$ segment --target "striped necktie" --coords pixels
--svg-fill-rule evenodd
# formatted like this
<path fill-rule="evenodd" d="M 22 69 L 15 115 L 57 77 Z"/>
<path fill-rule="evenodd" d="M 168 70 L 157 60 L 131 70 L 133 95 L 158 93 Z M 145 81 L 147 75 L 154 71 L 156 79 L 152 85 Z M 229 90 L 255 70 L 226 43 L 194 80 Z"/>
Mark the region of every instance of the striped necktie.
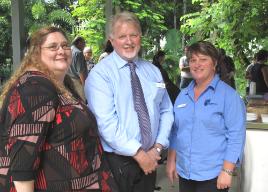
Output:
<path fill-rule="evenodd" d="M 150 142 L 152 137 L 150 119 L 143 92 L 139 78 L 136 73 L 136 67 L 135 63 L 131 62 L 128 63 L 130 69 L 131 79 L 131 83 L 133 98 L 134 106 L 135 110 L 137 113 L 140 130 L 142 147 L 144 150 L 148 150 L 151 146 L 150 147 Z"/>

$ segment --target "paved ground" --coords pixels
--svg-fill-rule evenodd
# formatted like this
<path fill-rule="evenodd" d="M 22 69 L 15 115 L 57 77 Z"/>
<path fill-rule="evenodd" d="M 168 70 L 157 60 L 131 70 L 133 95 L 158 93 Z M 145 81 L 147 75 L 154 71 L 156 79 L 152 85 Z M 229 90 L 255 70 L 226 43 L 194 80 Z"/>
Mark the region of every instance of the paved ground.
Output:
<path fill-rule="evenodd" d="M 171 185 L 171 184 L 168 180 L 166 176 L 165 169 L 165 164 L 161 164 L 163 165 L 160 165 L 157 171 L 157 178 L 156 185 L 162 188 L 160 189 L 162 190 L 155 190 L 155 192 L 179 192 L 178 186 L 178 182 L 174 183 L 174 185 Z M 238 185 L 237 186 L 238 180 L 238 176 L 234 176 L 233 180 L 233 184 L 231 190 L 230 188 L 229 192 L 239 192 Z"/>
<path fill-rule="evenodd" d="M 163 192 L 176 192 L 180 191 L 178 189 L 178 182 L 174 183 L 174 185 L 171 185 L 171 184 L 166 176 L 165 169 L 165 164 L 161 164 L 163 165 L 160 165 L 157 171 L 157 178 L 156 185 L 162 188 L 158 191 Z M 154 191 L 157 192 L 157 190 Z"/>

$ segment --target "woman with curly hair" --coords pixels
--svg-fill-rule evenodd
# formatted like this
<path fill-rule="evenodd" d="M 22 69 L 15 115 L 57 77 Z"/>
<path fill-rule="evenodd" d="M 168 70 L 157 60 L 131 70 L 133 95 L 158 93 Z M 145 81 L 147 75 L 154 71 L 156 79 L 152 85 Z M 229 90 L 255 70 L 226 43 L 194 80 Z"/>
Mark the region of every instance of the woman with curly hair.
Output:
<path fill-rule="evenodd" d="M 63 31 L 56 27 L 46 27 L 38 30 L 31 37 L 30 44 L 20 67 L 6 84 L 1 95 L 0 130 L 0 191 L 37 192 L 46 191 L 117 191 L 113 179 L 112 175 L 103 155 L 103 150 L 97 135 L 97 126 L 95 118 L 73 89 L 70 79 L 65 76 L 71 62 L 71 49 L 67 37 Z"/>

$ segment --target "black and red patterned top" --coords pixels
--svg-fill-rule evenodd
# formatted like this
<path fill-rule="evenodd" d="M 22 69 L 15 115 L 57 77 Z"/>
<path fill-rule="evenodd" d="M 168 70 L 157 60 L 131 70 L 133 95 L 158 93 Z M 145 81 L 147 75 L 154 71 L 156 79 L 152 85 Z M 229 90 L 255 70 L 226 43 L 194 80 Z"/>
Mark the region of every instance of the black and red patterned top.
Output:
<path fill-rule="evenodd" d="M 8 93 L 2 107 L 0 115 L 0 192 L 16 192 L 13 181 L 24 181 L 35 180 L 34 184 L 35 192 L 41 192 L 46 191 L 53 192 L 59 191 L 63 192 L 76 191 L 84 192 L 89 191 L 100 191 L 104 192 L 117 191 L 114 180 L 103 154 L 103 150 L 97 135 L 97 124 L 95 118 L 85 105 L 80 102 L 73 99 L 69 99 L 58 93 L 54 85 L 48 80 L 43 73 L 30 71 L 22 75 Z"/>

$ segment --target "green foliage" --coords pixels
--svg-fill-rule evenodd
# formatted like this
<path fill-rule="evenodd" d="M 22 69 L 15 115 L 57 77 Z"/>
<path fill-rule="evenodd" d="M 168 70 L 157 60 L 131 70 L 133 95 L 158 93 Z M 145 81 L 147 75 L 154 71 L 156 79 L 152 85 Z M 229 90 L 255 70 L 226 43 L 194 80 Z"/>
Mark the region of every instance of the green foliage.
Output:
<path fill-rule="evenodd" d="M 10 23 L 8 19 L 4 17 L 0 17 L 0 29 L 1 27 L 0 34 L 0 43 L 1 41 L 0 48 L 0 66 L 3 63 L 9 54 L 8 55 L 8 51 L 10 51 L 10 44 L 11 36 L 8 34 L 11 34 L 10 25 Z"/>
<path fill-rule="evenodd" d="M 165 46 L 165 50 L 167 50 L 167 52 L 176 57 L 182 56 L 181 55 L 180 51 L 183 50 L 183 49 L 181 45 L 181 39 L 182 35 L 181 34 L 178 30 L 174 29 L 172 29 L 168 31 L 166 35 L 166 40 L 167 42 Z"/>
<path fill-rule="evenodd" d="M 217 46 L 225 49 L 227 53 L 234 58 L 236 67 L 236 84 L 242 94 L 245 86 L 244 72 L 245 68 L 250 62 L 252 57 L 259 49 L 263 48 L 268 49 L 268 0 L 199 0 L 185 1 L 163 0 L 152 1 L 146 0 L 112 0 L 114 13 L 119 11 L 126 10 L 136 13 L 141 23 L 143 35 L 142 46 L 142 56 L 151 60 L 154 53 L 160 49 L 160 42 L 166 38 L 166 43 L 164 50 L 166 53 L 166 64 L 165 66 L 174 81 L 179 73 L 178 66 L 178 60 L 182 53 L 182 32 L 186 37 L 185 44 L 190 44 L 198 40 L 208 40 L 212 42 Z M 25 8 L 25 30 L 30 33 L 45 25 L 55 25 L 61 27 L 71 34 L 72 38 L 77 35 L 81 35 L 86 39 L 87 45 L 91 47 L 95 56 L 95 60 L 102 51 L 102 46 L 106 40 L 105 33 L 105 25 L 108 19 L 105 16 L 105 0 L 53 0 L 49 1 L 41 0 L 24 0 Z M 11 56 L 11 15 L 10 10 L 11 0 L 0 0 L 0 71 L 2 66 Z M 183 2 L 186 2 L 188 14 L 183 16 Z"/>
<path fill-rule="evenodd" d="M 25 31 L 29 34 L 39 28 L 43 26 L 49 25 L 53 25 L 60 26 L 67 31 L 71 31 L 75 22 L 71 15 L 68 11 L 69 9 L 67 5 L 70 0 L 50 1 L 51 3 L 46 2 L 43 0 L 24 0 L 25 10 L 24 8 L 25 18 Z M 12 55 L 12 47 L 11 41 L 12 43 L 11 34 L 12 34 L 11 27 L 11 0 L 0 0 L 0 43 L 1 41 L 0 48 L 0 73 L 6 77 L 11 71 L 11 66 L 7 66 L 11 63 Z M 60 2 L 60 4 L 57 3 Z"/>
<path fill-rule="evenodd" d="M 9 0 L 1 0 L 0 5 L 0 43 L 0 70 L 4 65 L 7 58 L 11 57 L 11 20 L 10 9 L 11 1 Z"/>
<path fill-rule="evenodd" d="M 0 17 L 3 16 L 1 17 L 5 17 L 8 12 L 9 8 L 10 10 L 11 1 L 9 0 L 1 0 L 0 5 Z"/>
<path fill-rule="evenodd" d="M 49 23 L 54 23 L 58 25 L 59 25 L 63 24 L 62 25 L 66 24 L 70 26 L 71 27 L 73 27 L 75 24 L 75 22 L 70 13 L 63 10 L 60 10 L 58 9 L 56 10 L 51 11 L 48 15 L 48 19 Z"/>
<path fill-rule="evenodd" d="M 106 21 L 104 13 L 104 1 L 98 1 L 94 0 L 92 1 L 82 0 L 75 6 L 73 6 L 72 16 L 76 18 L 78 24 L 74 27 L 73 36 L 79 35 L 83 36 L 86 40 L 87 46 L 91 47 L 93 51 L 93 56 L 95 56 L 95 58 L 96 62 L 99 54 L 100 55 L 102 51 L 102 46 L 104 45 L 105 39 L 105 25 Z"/>
<path fill-rule="evenodd" d="M 181 32 L 175 29 L 172 29 L 167 31 L 165 39 L 166 39 L 166 43 L 164 48 L 165 54 L 166 52 L 165 62 L 163 66 L 168 73 L 171 80 L 173 80 L 174 84 L 177 81 L 179 72 L 178 61 L 180 57 L 181 57 L 183 53 L 182 51 L 183 49 L 181 44 L 181 40 L 182 36 Z"/>
<path fill-rule="evenodd" d="M 75 21 L 72 16 L 66 9 L 59 7 L 59 6 L 56 1 L 51 3 L 46 3 L 46 2 L 42 0 L 38 0 L 38 1 L 29 2 L 29 7 L 28 7 L 31 11 L 32 14 L 27 16 L 28 20 L 27 23 L 29 23 L 28 28 L 29 26 L 29 32 L 35 31 L 37 29 L 43 26 L 52 25 L 59 26 L 66 30 L 66 31 L 70 31 L 73 27 L 75 25 Z"/>
<path fill-rule="evenodd" d="M 143 56 L 149 58 L 152 54 L 153 50 L 157 47 L 159 48 L 159 42 L 164 36 L 168 28 L 166 27 L 165 22 L 164 7 L 161 3 L 163 3 L 166 1 L 158 1 L 154 3 L 146 2 L 139 0 L 134 1 L 126 0 L 114 0 L 113 3 L 114 3 L 115 11 L 127 10 L 136 13 L 141 22 L 143 33 L 143 39 L 142 44 Z M 104 1 L 91 1 L 81 0 L 77 5 L 73 7 L 72 16 L 79 18 L 79 22 L 77 27 L 75 28 L 74 35 L 79 34 L 86 38 L 87 44 L 93 48 L 94 55 L 100 55 L 102 45 L 106 39 L 105 34 L 105 24 L 108 20 L 104 14 Z M 165 3 L 166 7 L 171 7 L 166 3 Z M 161 9 L 158 9 L 160 5 Z"/>
<path fill-rule="evenodd" d="M 35 20 L 39 20 L 45 17 L 46 15 L 46 11 L 45 4 L 40 1 L 36 3 L 32 6 L 32 15 Z"/>
<path fill-rule="evenodd" d="M 0 79 L 3 80 L 8 79 L 10 77 L 12 70 L 12 68 L 11 59 L 6 59 L 6 61 L 1 65 L 0 70 Z M 1 81 L 0 84 L 1 86 Z"/>
<path fill-rule="evenodd" d="M 200 11 L 187 14 L 181 19 L 185 22 L 181 28 L 182 32 L 191 36 L 195 36 L 198 40 L 206 39 L 212 42 L 217 46 L 225 49 L 227 53 L 233 57 L 235 61 L 237 71 L 236 74 L 236 79 L 238 90 L 243 94 L 245 85 L 244 74 L 245 67 L 249 64 L 253 54 L 262 47 L 267 47 L 268 23 L 267 19 L 268 15 L 268 0 L 219 0 L 212 4 L 211 5 L 208 1 L 196 0 L 191 2 L 201 5 Z"/>

